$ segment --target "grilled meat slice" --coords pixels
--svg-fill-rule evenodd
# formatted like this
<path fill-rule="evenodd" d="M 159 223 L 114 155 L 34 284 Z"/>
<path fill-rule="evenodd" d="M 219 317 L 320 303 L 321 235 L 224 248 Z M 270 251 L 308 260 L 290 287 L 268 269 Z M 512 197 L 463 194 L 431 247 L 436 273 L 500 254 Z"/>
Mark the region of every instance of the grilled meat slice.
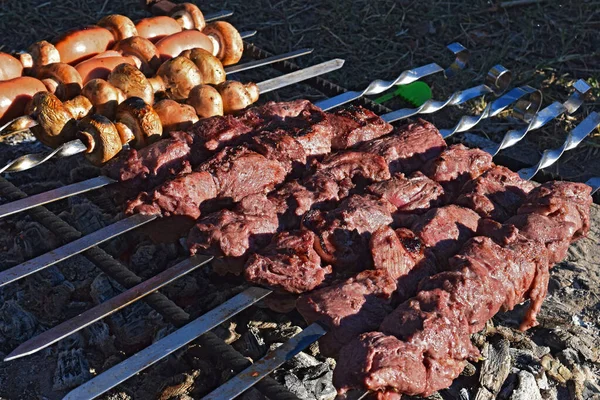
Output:
<path fill-rule="evenodd" d="M 371 111 L 360 106 L 351 106 L 340 110 L 330 115 L 331 124 L 335 128 L 332 135 L 332 140 L 331 147 L 335 150 L 351 148 L 361 143 L 380 137 L 389 133 L 393 130 L 393 127 Z"/>
<path fill-rule="evenodd" d="M 324 261 L 331 264 L 335 267 L 359 269 L 364 269 L 370 266 L 372 261 L 368 255 L 368 245 L 371 233 L 382 226 L 391 224 L 393 220 L 392 216 L 393 206 L 386 201 L 371 195 L 354 195 L 342 201 L 338 207 L 330 211 L 312 210 L 307 213 L 303 220 L 303 226 L 317 234 L 316 250 Z"/>
<path fill-rule="evenodd" d="M 396 128 L 391 135 L 368 142 L 360 147 L 361 151 L 378 154 L 384 157 L 392 173 L 400 172 L 405 173 L 409 173 L 421 168 L 427 162 L 438 157 L 446 147 L 446 143 L 435 126 L 429 122 L 419 119 L 416 123 L 412 123 L 400 128 Z"/>
<path fill-rule="evenodd" d="M 518 174 L 502 166 L 494 166 L 475 179 L 465 184 L 461 191 L 460 196 L 456 199 L 456 204 L 469 208 L 475 211 L 482 217 L 487 218 L 491 218 L 499 222 L 503 222 L 516 213 L 517 209 L 534 186 L 531 182 L 521 179 Z"/>
<path fill-rule="evenodd" d="M 480 220 L 479 215 L 473 211 L 469 209 L 454 205 L 450 205 L 432 209 L 423 215 L 413 224 L 412 229 L 426 247 L 430 248 L 439 263 L 443 265 L 447 265 L 448 259 L 459 250 L 463 243 L 476 234 Z"/>
<path fill-rule="evenodd" d="M 248 251 L 253 252 L 266 246 L 273 234 L 277 231 L 278 223 L 276 210 L 269 208 L 269 203 L 264 195 L 255 195 L 241 203 L 233 210 L 224 209 L 201 218 L 188 234 L 187 244 L 191 254 L 201 253 L 217 256 L 236 257 L 234 258 L 245 257 Z"/>
<path fill-rule="evenodd" d="M 269 287 L 275 289 L 297 294 L 310 291 L 322 284 L 327 275 L 331 273 L 331 266 L 322 267 L 320 258 L 314 250 L 314 235 L 311 231 L 301 230 L 302 231 L 283 232 L 275 235 L 269 245 L 258 254 L 252 254 L 244 268 L 245 277 L 248 282 Z"/>
<path fill-rule="evenodd" d="M 382 226 L 372 234 L 369 245 L 374 269 L 386 271 L 390 277 L 396 280 L 401 277 L 407 275 L 410 271 L 422 257 L 422 251 L 415 251 L 416 249 L 410 247 L 410 244 L 413 240 L 407 237 L 410 231 L 400 233 L 402 237 L 397 234 L 393 229 L 388 226 Z M 417 243 L 420 243 L 417 238 Z"/>
<path fill-rule="evenodd" d="M 456 198 L 463 186 L 469 181 L 478 177 L 486 171 L 493 167 L 492 158 L 490 154 L 478 149 L 470 149 L 461 144 L 451 146 L 440 154 L 440 156 L 429 162 L 423 167 L 423 171 L 428 177 L 441 184 L 445 192 L 445 199 L 448 202 Z"/>
<path fill-rule="evenodd" d="M 140 193 L 136 198 L 127 204 L 126 213 L 131 214 L 135 213 L 157 215 L 165 217 L 176 216 L 185 216 L 194 220 L 200 216 L 200 205 L 205 201 L 213 198 L 218 195 L 218 185 L 213 176 L 207 172 L 193 172 L 179 176 L 172 180 L 168 181 L 150 193 L 144 192 Z"/>
<path fill-rule="evenodd" d="M 369 330 L 376 329 L 384 318 L 392 309 L 390 299 L 396 287 L 396 282 L 384 271 L 368 270 L 346 280 L 301 296 L 297 301 L 296 307 L 308 323 L 320 322 L 329 328 L 329 332 L 319 340 L 321 354 L 328 356 L 336 355 L 341 347 L 361 333 Z"/>
<path fill-rule="evenodd" d="M 334 376 L 334 383 L 342 393 L 355 386 L 377 391 L 396 388 L 402 393 L 425 396 L 450 385 L 452 381 L 462 370 L 467 359 L 476 357 L 478 353 L 470 341 L 470 334 L 481 329 L 490 318 L 503 307 L 508 309 L 532 293 L 532 287 L 537 275 L 548 268 L 544 251 L 518 234 L 512 244 L 501 247 L 489 238 L 477 237 L 470 240 L 463 249 L 451 262 L 451 270 L 433 276 L 421 284 L 420 291 L 415 297 L 404 302 L 385 318 L 380 327 L 380 331 L 364 334 L 348 344 L 341 350 Z"/>

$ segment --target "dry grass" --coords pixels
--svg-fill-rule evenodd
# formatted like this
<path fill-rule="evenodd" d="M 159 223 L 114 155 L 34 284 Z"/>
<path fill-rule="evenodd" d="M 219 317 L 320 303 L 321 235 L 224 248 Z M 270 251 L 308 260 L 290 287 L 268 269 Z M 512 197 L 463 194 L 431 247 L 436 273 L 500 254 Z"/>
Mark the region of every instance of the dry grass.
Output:
<path fill-rule="evenodd" d="M 240 30 L 256 29 L 260 32 L 252 41 L 265 49 L 278 53 L 302 47 L 315 47 L 315 53 L 298 61 L 304 65 L 339 56 L 347 60 L 343 69 L 328 76 L 347 88 L 361 88 L 374 78 L 391 78 L 407 68 L 434 61 L 447 64 L 451 58 L 444 46 L 452 41 L 459 41 L 472 50 L 471 68 L 449 82 L 439 78 L 430 79 L 435 98 L 443 98 L 454 90 L 479 84 L 489 68 L 500 63 L 514 72 L 514 85 L 529 84 L 543 90 L 545 106 L 553 101 L 564 101 L 569 93 L 572 82 L 579 78 L 587 79 L 594 88 L 594 97 L 573 117 L 564 118 L 529 137 L 540 149 L 558 146 L 564 139 L 566 130 L 597 106 L 600 92 L 600 42 L 596 33 L 600 27 L 600 1 L 535 1 L 527 5 L 504 8 L 494 7 L 495 2 L 484 0 L 462 1 L 433 0 L 427 1 L 392 0 L 321 1 L 283 0 L 232 0 L 201 7 L 206 11 L 232 9 L 236 14 L 230 19 Z M 25 49 L 30 43 L 44 38 L 48 39 L 69 28 L 90 24 L 106 14 L 121 13 L 136 18 L 144 15 L 136 0 L 73 0 L 55 1 L 33 0 L 3 0 L 0 9 L 0 50 Z M 435 115 L 431 119 L 443 127 L 450 127 L 460 114 L 478 112 L 486 102 L 474 101 L 468 105 Z M 599 159 L 600 135 L 597 131 L 595 135 L 584 142 L 573 158 L 587 162 Z M 484 127 L 488 133 L 506 127 L 487 123 Z"/>

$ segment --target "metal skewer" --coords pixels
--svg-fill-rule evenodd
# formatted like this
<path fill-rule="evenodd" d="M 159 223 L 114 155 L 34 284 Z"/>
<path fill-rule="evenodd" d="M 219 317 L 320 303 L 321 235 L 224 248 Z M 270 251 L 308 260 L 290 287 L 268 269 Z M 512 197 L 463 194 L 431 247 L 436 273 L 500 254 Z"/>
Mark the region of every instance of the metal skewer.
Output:
<path fill-rule="evenodd" d="M 579 80 L 574 84 L 575 92 L 563 103 L 555 102 L 545 108 L 534 116 L 526 127 L 519 130 L 511 130 L 505 135 L 500 143 L 483 149 L 494 156 L 500 151 L 513 145 L 524 138 L 529 131 L 541 128 L 552 120 L 565 113 L 572 114 L 582 105 L 584 99 L 591 88 L 584 80 Z"/>
<path fill-rule="evenodd" d="M 229 10 L 222 10 L 220 11 L 208 14 L 205 15 L 205 22 L 210 22 L 221 19 L 226 18 L 233 15 L 234 13 L 233 11 Z"/>
<path fill-rule="evenodd" d="M 427 114 L 434 113 L 448 106 L 453 106 L 461 104 L 478 97 L 491 93 L 498 95 L 504 92 L 510 84 L 511 80 L 511 75 L 510 71 L 500 65 L 496 65 L 490 70 L 486 76 L 486 83 L 461 91 L 453 93 L 447 100 L 443 101 L 429 100 L 419 107 L 411 109 L 402 109 L 387 114 L 381 117 L 387 122 L 392 122 L 405 119 L 418 114 Z"/>
<path fill-rule="evenodd" d="M 92 399 L 107 391 L 189 343 L 199 336 L 217 326 L 221 321 L 225 321 L 269 295 L 272 291 L 255 287 L 251 287 L 207 313 L 176 331 L 99 375 L 67 394 L 63 400 L 75 400 Z"/>
<path fill-rule="evenodd" d="M 38 153 L 23 155 L 11 161 L 1 168 L 0 173 L 9 172 L 18 172 L 30 169 L 39 165 L 54 157 L 66 157 L 81 153 L 87 150 L 87 148 L 80 139 L 75 139 L 63 144 L 52 151 L 48 153 Z M 323 63 L 258 83 L 260 93 L 267 93 L 285 86 L 291 85 L 324 73 L 330 72 L 343 66 L 343 60 L 339 59 L 336 59 Z M 283 55 L 271 57 L 271 63 L 289 59 L 291 53 L 287 53 Z M 246 65 L 236 66 L 239 68 L 249 69 Z M 253 68 L 258 65 L 253 61 Z M 36 125 L 28 124 L 29 128 Z M 305 54 L 305 49 L 302 53 Z"/>
<path fill-rule="evenodd" d="M 528 123 L 540 109 L 542 102 L 542 95 L 541 91 L 530 86 L 526 85 L 521 87 L 515 88 L 489 104 L 482 113 L 476 116 L 463 116 L 453 128 L 440 130 L 441 137 L 447 138 L 457 133 L 468 131 L 485 119 L 493 117 L 499 114 L 512 104 L 515 103 L 514 112 L 521 119 Z"/>
<path fill-rule="evenodd" d="M 214 257 L 198 255 L 189 258 L 135 286 L 79 315 L 46 331 L 39 335 L 23 343 L 5 357 L 4 362 L 32 354 L 55 343 L 64 338 L 110 315 L 144 297 L 154 292 L 211 261 Z"/>
<path fill-rule="evenodd" d="M 463 46 L 459 43 L 452 43 L 446 47 L 456 56 L 455 60 L 448 68 L 444 69 L 436 63 L 434 63 L 404 71 L 395 80 L 387 81 L 378 79 L 373 81 L 362 91 L 349 91 L 325 100 L 319 101 L 314 104 L 324 110 L 329 110 L 357 99 L 364 96 L 375 95 L 386 91 L 394 86 L 408 84 L 433 74 L 441 72 L 445 73 L 447 77 L 453 76 L 457 72 L 464 69 L 470 57 L 470 52 Z"/>
<path fill-rule="evenodd" d="M 600 177 L 594 177 L 585 182 L 587 183 L 586 184 L 591 187 L 592 191 L 591 192 L 592 195 L 596 193 L 600 188 Z"/>
<path fill-rule="evenodd" d="M 519 176 L 523 179 L 528 180 L 532 179 L 540 170 L 548 167 L 555 163 L 562 155 L 566 151 L 572 150 L 576 147 L 595 129 L 600 125 L 600 114 L 593 112 L 575 127 L 568 135 L 562 146 L 556 149 L 548 150 L 544 151 L 540 160 L 535 166 L 529 168 L 525 168 L 518 171 Z"/>

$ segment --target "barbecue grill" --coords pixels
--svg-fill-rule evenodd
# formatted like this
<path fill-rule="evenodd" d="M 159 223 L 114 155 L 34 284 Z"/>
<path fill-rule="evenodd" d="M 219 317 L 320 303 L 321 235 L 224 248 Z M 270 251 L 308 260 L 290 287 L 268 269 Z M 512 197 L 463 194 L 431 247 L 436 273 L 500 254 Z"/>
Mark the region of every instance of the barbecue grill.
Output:
<path fill-rule="evenodd" d="M 253 364 L 233 347 L 217 336 L 210 330 L 272 295 L 270 290 L 250 286 L 193 321 L 189 314 L 166 295 L 160 292 L 155 292 L 144 297 L 143 301 L 178 329 L 103 373 L 69 393 L 67 398 L 78 399 L 99 395 L 170 354 L 192 341 L 223 362 L 233 373 L 231 379 L 203 398 L 210 399 L 232 398 L 253 387 L 265 396 L 274 399 L 297 399 L 296 395 L 268 375 L 312 344 L 326 332 L 326 328 L 316 324 L 311 325 Z M 563 104 L 555 104 L 539 113 L 531 108 L 538 108 L 541 101 L 539 93 L 528 87 L 518 88 L 520 92 L 509 92 L 510 96 L 489 105 L 481 115 L 462 118 L 456 126 L 443 131 L 444 137 L 468 130 L 477 124 L 481 119 L 495 116 L 510 106 L 514 106 L 516 113 L 528 123 L 525 128 L 510 132 L 500 146 L 515 143 L 529 131 L 551 122 L 558 114 L 575 112 L 581 103 L 583 95 L 588 90 L 580 81 L 573 96 Z M 151 280 L 144 280 L 100 247 L 84 248 L 82 255 L 113 280 L 127 289 L 135 287 L 138 294 L 152 289 L 156 290 L 167 282 L 174 281 L 183 269 L 190 268 L 191 264 L 199 265 L 207 260 L 200 257 L 189 259 L 165 271 L 160 277 L 160 284 Z M 46 207 L 37 206 L 26 211 L 27 215 L 57 237 L 61 243 L 68 243 L 80 238 L 84 234 Z M 537 173 L 568 150 L 573 148 L 599 124 L 600 120 L 596 114 L 592 114 L 575 129 L 562 147 L 553 152 L 545 153 L 532 171 L 523 170 L 522 175 L 528 178 L 537 176 L 543 179 L 549 177 Z M 329 98 L 348 92 L 343 88 L 318 76 L 305 83 Z M 420 113 L 434 112 L 444 107 L 461 102 L 465 93 L 460 92 L 444 101 L 428 103 L 413 111 L 402 111 L 402 117 Z M 0 196 L 9 202 L 27 198 L 26 193 L 16 185 L 5 178 L 0 178 Z M 355 102 L 381 115 L 391 113 L 391 110 L 364 97 L 358 97 Z M 246 42 L 246 54 L 257 60 L 264 59 L 272 55 Z M 299 70 L 298 66 L 288 60 L 274 65 L 280 72 L 288 73 Z M 494 92 L 496 87 L 490 83 L 485 89 L 483 84 L 475 89 L 478 95 Z M 131 294 L 128 299 L 115 298 L 120 305 L 129 304 L 136 300 L 138 296 Z M 110 209 L 101 195 L 91 199 L 100 207 Z M 495 85 L 504 71 L 496 71 Z M 114 308 L 112 302 L 104 303 L 106 310 Z M 77 324 L 69 320 L 66 332 Z M 600 210 L 594 206 L 593 213 L 597 220 Z M 512 160 L 507 163 L 519 164 L 519 160 Z M 589 182 L 598 189 L 598 185 L 594 180 Z M 358 393 L 355 398 L 360 398 L 365 393 Z M 507 83 L 498 85 L 506 89 Z M 15 181 L 20 182 L 16 174 Z M 497 153 L 497 148 L 490 151 Z M 490 149 L 494 144 L 488 143 Z"/>

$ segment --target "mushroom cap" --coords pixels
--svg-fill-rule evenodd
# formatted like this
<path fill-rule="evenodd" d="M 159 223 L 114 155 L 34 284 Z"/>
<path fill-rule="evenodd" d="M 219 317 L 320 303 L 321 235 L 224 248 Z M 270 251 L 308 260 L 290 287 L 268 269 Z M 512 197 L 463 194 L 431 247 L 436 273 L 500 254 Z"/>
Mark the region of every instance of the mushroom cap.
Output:
<path fill-rule="evenodd" d="M 195 87 L 189 92 L 188 104 L 193 107 L 199 118 L 206 118 L 219 115 L 223 115 L 224 110 L 222 97 L 217 89 L 212 86 L 203 84 Z"/>
<path fill-rule="evenodd" d="M 242 38 L 236 28 L 226 21 L 216 21 L 206 25 L 206 28 L 202 31 L 207 35 L 213 37 L 219 44 L 219 48 L 216 56 L 221 60 L 222 64 L 226 66 L 236 64 L 242 57 L 244 47 Z"/>
<path fill-rule="evenodd" d="M 125 100 L 126 97 L 122 91 L 104 80 L 100 79 L 93 79 L 86 84 L 82 89 L 82 95 L 89 99 L 94 108 L 95 113 L 103 115 L 110 119 L 114 119 L 118 104 Z"/>
<path fill-rule="evenodd" d="M 7 53 L 0 52 L 0 81 L 8 80 L 22 76 L 23 66 L 19 60 L 11 55 Z"/>
<path fill-rule="evenodd" d="M 224 82 L 226 79 L 226 73 L 220 60 L 204 49 L 198 48 L 184 51 L 181 55 L 191 60 L 198 68 L 201 74 L 203 84 L 213 84 L 215 85 Z"/>
<path fill-rule="evenodd" d="M 190 128 L 193 124 L 199 120 L 195 110 L 191 105 L 182 104 L 170 99 L 165 99 L 158 102 L 154 105 L 154 109 L 160 118 L 163 130 L 163 133 L 178 130 L 185 130 Z"/>
<path fill-rule="evenodd" d="M 260 94 L 260 90 L 257 84 L 252 82 L 244 84 L 244 86 L 249 94 L 253 103 L 255 103 L 259 98 Z"/>
<path fill-rule="evenodd" d="M 126 63 L 123 63 L 114 68 L 112 72 L 109 75 L 107 81 L 114 86 L 123 91 L 126 97 L 138 97 L 148 104 L 153 104 L 154 100 L 154 91 L 150 83 L 142 72 L 134 66 Z"/>
<path fill-rule="evenodd" d="M 74 138 L 77 131 L 77 122 L 65 107 L 58 97 L 49 92 L 38 92 L 32 98 L 31 102 L 29 103 L 27 113 L 37 120 L 38 124 L 30 129 L 38 139 L 43 143 L 51 147 L 56 147 Z"/>
<path fill-rule="evenodd" d="M 203 14 L 200 10 L 195 4 L 189 3 L 182 3 L 175 6 L 171 11 L 171 17 L 177 21 L 181 25 L 183 29 L 196 29 L 202 31 L 206 25 Z"/>
<path fill-rule="evenodd" d="M 61 61 L 59 52 L 54 45 L 47 41 L 40 41 L 33 44 L 29 47 L 29 52 L 31 55 L 33 62 L 32 67 L 37 67 L 50 64 L 62 62 Z"/>
<path fill-rule="evenodd" d="M 174 100 L 184 100 L 188 98 L 190 90 L 194 87 L 203 83 L 201 73 L 197 66 L 189 59 L 182 56 L 178 56 L 163 63 L 157 71 L 157 75 L 162 81 L 164 86 L 164 90 L 168 97 Z"/>
<path fill-rule="evenodd" d="M 70 100 L 65 101 L 63 104 L 67 111 L 71 114 L 73 118 L 79 120 L 87 116 L 93 107 L 91 102 L 86 96 L 79 95 L 74 98 Z"/>
<path fill-rule="evenodd" d="M 80 125 L 80 130 L 76 136 L 87 146 L 86 157 L 92 164 L 100 166 L 114 157 L 122 149 L 122 145 L 120 137 L 116 127 L 109 119 L 102 115 L 94 114 L 87 118 Z"/>
<path fill-rule="evenodd" d="M 246 88 L 244 84 L 236 81 L 226 81 L 216 87 L 222 98 L 223 106 L 223 110 L 226 114 L 245 109 L 253 103 L 252 97 Z"/>
<path fill-rule="evenodd" d="M 83 86 L 81 77 L 78 71 L 71 65 L 64 63 L 54 63 L 52 64 L 42 65 L 36 68 L 34 72 L 34 76 L 41 80 L 45 80 L 49 79 L 55 81 L 56 85 L 51 87 L 58 98 L 64 101 L 72 98 L 80 94 L 82 85 Z"/>
<path fill-rule="evenodd" d="M 117 14 L 113 14 L 104 17 L 98 21 L 97 25 L 104 28 L 108 29 L 113 35 L 115 39 L 119 41 L 130 37 L 138 35 L 136 27 L 132 20 L 125 16 Z"/>
<path fill-rule="evenodd" d="M 149 40 L 140 36 L 134 36 L 127 38 L 120 41 L 115 45 L 114 50 L 120 51 L 125 56 L 135 56 L 142 62 L 140 70 L 147 76 L 151 76 L 155 74 L 156 70 L 160 67 L 161 63 L 160 56 L 154 44 Z"/>
<path fill-rule="evenodd" d="M 132 144 L 135 148 L 140 148 L 148 145 L 161 138 L 163 132 L 160 118 L 154 109 L 142 99 L 138 97 L 130 97 L 120 104 L 117 108 L 115 121 L 125 125 L 131 132 L 135 138 Z"/>

